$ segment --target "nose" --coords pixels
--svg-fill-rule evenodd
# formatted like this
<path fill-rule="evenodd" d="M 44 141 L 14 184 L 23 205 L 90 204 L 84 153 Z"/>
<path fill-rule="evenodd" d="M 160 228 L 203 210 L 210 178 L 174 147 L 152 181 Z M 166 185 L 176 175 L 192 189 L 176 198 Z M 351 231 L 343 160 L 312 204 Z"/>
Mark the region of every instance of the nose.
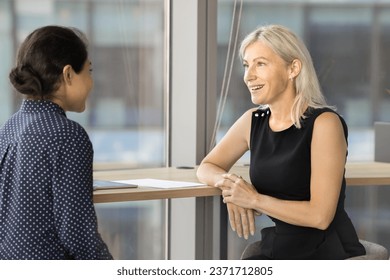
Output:
<path fill-rule="evenodd" d="M 253 67 L 249 66 L 247 66 L 247 67 L 244 74 L 244 82 L 247 83 L 250 81 L 254 80 L 256 77 L 254 71 L 253 72 Z"/>

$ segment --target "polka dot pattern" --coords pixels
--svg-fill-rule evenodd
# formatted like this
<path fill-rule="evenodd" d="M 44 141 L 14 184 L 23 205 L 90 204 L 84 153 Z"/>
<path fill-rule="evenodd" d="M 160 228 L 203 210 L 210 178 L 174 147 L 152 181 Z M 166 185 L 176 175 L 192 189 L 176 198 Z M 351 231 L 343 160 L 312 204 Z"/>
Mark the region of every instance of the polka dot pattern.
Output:
<path fill-rule="evenodd" d="M 0 259 L 113 259 L 108 249 L 98 232 L 96 215 L 92 199 L 92 176 L 93 148 L 90 140 L 84 129 L 77 123 L 68 119 L 64 111 L 57 105 L 49 101 L 24 100 L 19 111 L 10 118 L 0 129 Z"/>

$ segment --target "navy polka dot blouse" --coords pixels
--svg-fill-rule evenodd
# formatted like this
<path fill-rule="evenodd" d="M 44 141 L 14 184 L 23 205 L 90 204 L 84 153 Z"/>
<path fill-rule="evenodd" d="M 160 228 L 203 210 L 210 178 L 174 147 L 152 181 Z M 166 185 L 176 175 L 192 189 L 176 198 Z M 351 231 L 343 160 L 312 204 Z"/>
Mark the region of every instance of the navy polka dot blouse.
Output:
<path fill-rule="evenodd" d="M 24 100 L 19 111 L 10 118 L 0 129 L 0 259 L 113 259 L 97 230 L 97 220 L 92 198 L 92 176 L 93 148 L 87 133 L 79 124 L 67 118 L 64 111 L 57 105 L 49 101 Z"/>

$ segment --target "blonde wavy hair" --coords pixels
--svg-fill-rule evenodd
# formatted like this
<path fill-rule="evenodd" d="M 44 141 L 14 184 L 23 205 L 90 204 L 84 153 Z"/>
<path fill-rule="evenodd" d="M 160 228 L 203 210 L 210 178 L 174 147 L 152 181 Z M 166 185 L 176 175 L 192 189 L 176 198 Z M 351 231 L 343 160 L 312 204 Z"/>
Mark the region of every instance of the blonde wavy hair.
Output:
<path fill-rule="evenodd" d="M 302 64 L 301 70 L 298 76 L 294 79 L 295 83 L 296 95 L 291 112 L 291 118 L 294 124 L 297 128 L 301 128 L 301 119 L 305 118 L 304 114 L 307 106 L 314 108 L 322 108 L 326 107 L 334 109 L 334 107 L 328 106 L 320 88 L 318 78 L 314 68 L 311 56 L 304 43 L 291 31 L 285 27 L 280 25 L 266 25 L 260 27 L 253 31 L 245 37 L 241 44 L 239 51 L 240 58 L 242 59 L 246 48 L 251 44 L 257 41 L 264 42 L 288 64 L 290 64 L 294 59 L 298 59 Z M 267 104 L 259 106 L 262 107 L 267 107 Z"/>

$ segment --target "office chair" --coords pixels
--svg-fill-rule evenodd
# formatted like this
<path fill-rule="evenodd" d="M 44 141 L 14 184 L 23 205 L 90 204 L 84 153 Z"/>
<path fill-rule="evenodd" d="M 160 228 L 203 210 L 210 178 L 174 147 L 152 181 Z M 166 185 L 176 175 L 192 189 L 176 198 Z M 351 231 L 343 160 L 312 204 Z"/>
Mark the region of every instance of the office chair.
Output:
<path fill-rule="evenodd" d="M 366 253 L 367 254 L 359 256 L 349 258 L 346 260 L 389 260 L 389 254 L 387 249 L 383 246 L 376 243 L 375 243 L 360 239 L 360 243 L 365 247 Z"/>
<path fill-rule="evenodd" d="M 346 260 L 389 260 L 389 253 L 387 249 L 383 246 L 375 243 L 364 240 L 360 240 L 361 244 L 365 247 L 366 251 L 366 254 L 364 255 L 349 258 Z M 261 241 L 257 241 L 248 245 L 247 246 L 244 250 L 241 256 L 241 260 L 257 254 L 259 252 L 260 248 Z"/>

